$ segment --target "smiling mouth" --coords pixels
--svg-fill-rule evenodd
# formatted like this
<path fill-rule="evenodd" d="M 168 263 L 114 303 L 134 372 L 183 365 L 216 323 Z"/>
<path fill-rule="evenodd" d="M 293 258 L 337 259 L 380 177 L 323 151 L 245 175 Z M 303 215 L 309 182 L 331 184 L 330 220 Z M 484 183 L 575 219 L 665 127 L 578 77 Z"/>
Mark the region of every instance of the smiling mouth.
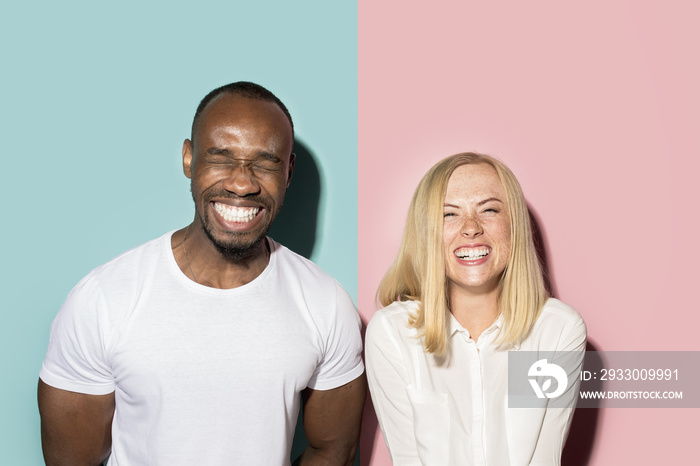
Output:
<path fill-rule="evenodd" d="M 256 216 L 260 210 L 260 207 L 242 207 L 232 206 L 214 202 L 213 205 L 217 213 L 226 221 L 240 223 L 246 223 L 252 221 Z"/>
<path fill-rule="evenodd" d="M 455 251 L 455 255 L 459 258 L 465 260 L 475 260 L 483 258 L 490 254 L 491 249 L 487 247 L 480 247 L 478 248 L 463 248 Z"/>

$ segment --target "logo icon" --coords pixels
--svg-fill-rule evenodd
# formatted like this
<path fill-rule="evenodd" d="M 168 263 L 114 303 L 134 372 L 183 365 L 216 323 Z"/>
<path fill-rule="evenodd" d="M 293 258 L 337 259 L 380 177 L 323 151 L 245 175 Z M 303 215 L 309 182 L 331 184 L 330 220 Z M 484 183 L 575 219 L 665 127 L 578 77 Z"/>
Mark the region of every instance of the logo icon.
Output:
<path fill-rule="evenodd" d="M 564 393 L 568 384 L 568 380 L 566 372 L 558 365 L 553 363 L 548 363 L 546 359 L 541 359 L 532 364 L 528 372 L 529 382 L 538 398 L 555 398 Z M 547 391 L 551 388 L 553 378 L 557 383 L 556 389 L 552 391 Z M 546 378 L 541 387 L 538 380 L 544 377 Z"/>

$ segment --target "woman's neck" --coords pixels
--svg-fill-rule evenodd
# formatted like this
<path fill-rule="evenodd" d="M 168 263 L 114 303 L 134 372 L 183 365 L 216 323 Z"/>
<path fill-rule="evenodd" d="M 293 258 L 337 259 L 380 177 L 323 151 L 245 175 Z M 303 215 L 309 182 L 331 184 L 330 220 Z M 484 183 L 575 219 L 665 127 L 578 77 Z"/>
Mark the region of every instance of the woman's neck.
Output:
<path fill-rule="evenodd" d="M 498 302 L 498 289 L 494 289 L 488 292 L 475 294 L 467 291 L 457 286 L 450 286 L 450 311 L 459 323 L 467 330 L 474 341 L 477 341 L 482 332 L 491 326 L 495 321 L 499 315 Z"/>

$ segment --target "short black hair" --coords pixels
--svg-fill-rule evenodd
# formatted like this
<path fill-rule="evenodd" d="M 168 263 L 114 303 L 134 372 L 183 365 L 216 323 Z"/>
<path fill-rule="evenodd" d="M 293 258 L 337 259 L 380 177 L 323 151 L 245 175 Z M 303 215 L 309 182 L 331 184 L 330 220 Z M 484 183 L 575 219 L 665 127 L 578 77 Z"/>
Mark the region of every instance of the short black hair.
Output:
<path fill-rule="evenodd" d="M 275 103 L 283 112 L 289 121 L 292 131 L 292 137 L 294 134 L 294 127 L 292 118 L 287 108 L 280 99 L 267 89 L 260 85 L 251 82 L 243 81 L 238 81 L 217 88 L 208 93 L 201 101 L 198 106 L 195 113 L 192 124 L 190 140 L 194 143 L 194 138 L 195 128 L 202 112 L 207 105 L 216 97 L 222 94 L 228 94 Z"/>

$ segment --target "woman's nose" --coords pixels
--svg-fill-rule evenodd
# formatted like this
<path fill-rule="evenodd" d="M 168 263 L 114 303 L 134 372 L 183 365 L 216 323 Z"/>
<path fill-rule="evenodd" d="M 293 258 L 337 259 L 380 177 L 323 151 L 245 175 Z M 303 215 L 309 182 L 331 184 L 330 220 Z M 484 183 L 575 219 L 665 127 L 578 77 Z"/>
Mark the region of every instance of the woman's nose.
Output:
<path fill-rule="evenodd" d="M 483 230 L 480 223 L 476 217 L 468 216 L 465 220 L 462 226 L 461 232 L 464 236 L 471 237 L 477 236 L 481 234 Z"/>

